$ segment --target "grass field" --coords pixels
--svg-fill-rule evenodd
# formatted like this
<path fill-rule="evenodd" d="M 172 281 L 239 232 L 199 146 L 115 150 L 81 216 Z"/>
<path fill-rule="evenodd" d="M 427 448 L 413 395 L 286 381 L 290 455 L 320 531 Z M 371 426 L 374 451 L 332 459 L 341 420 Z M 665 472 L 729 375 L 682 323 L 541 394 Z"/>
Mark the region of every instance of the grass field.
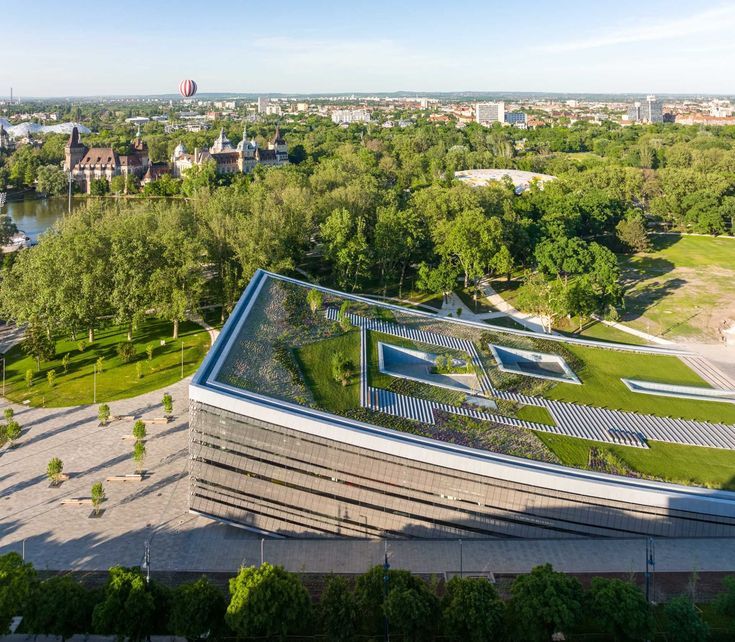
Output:
<path fill-rule="evenodd" d="M 484 322 L 489 325 L 506 328 L 521 330 L 527 330 L 529 329 L 516 321 L 512 318 L 508 316 L 503 316 L 501 317 L 497 317 L 490 319 L 485 319 Z"/>
<path fill-rule="evenodd" d="M 471 287 L 466 288 L 458 288 L 455 292 L 462 302 L 472 311 L 478 314 L 494 311 L 494 307 L 489 304 L 484 296 L 480 295 L 476 301 L 473 297 L 476 293 L 475 289 Z"/>
<path fill-rule="evenodd" d="M 720 489 L 735 490 L 735 451 L 698 447 L 685 446 L 652 441 L 649 449 L 645 449 L 607 444 L 571 437 L 539 432 L 535 433 L 559 458 L 566 465 L 582 468 L 586 467 L 590 448 L 594 446 L 607 448 L 627 464 L 630 468 L 643 474 L 672 482 Z"/>
<path fill-rule="evenodd" d="M 616 409 L 657 415 L 735 424 L 735 405 L 727 403 L 687 400 L 631 392 L 620 380 L 621 377 L 664 383 L 700 386 L 707 386 L 703 380 L 676 357 L 622 352 L 567 344 L 566 348 L 585 362 L 585 366 L 576 373 L 583 385 L 557 383 L 545 396 L 554 399 Z"/>
<path fill-rule="evenodd" d="M 320 407 L 326 410 L 334 412 L 342 412 L 346 410 L 359 407 L 360 332 L 356 330 L 352 330 L 342 335 L 326 339 L 305 345 L 294 351 L 306 383 Z M 345 386 L 335 380 L 332 374 L 332 355 L 338 351 L 342 351 L 347 358 L 353 363 L 355 370 L 349 384 Z"/>
<path fill-rule="evenodd" d="M 735 316 L 735 239 L 668 235 L 656 235 L 652 237 L 653 252 L 619 257 L 626 287 L 626 309 L 622 319 L 633 327 L 671 339 L 680 338 L 707 341 L 719 341 L 718 327 L 721 322 Z"/>
<path fill-rule="evenodd" d="M 547 409 L 542 407 L 536 406 L 526 405 L 520 407 L 516 413 L 516 417 L 532 422 L 554 426 L 556 423 Z"/>
<path fill-rule="evenodd" d="M 6 397 L 18 404 L 28 400 L 32 406 L 58 407 L 93 403 L 94 367 L 100 355 L 104 358 L 102 372 L 98 372 L 96 378 L 97 403 L 131 397 L 163 387 L 181 379 L 181 341 L 184 345 L 184 375 L 188 376 L 196 370 L 209 348 L 210 341 L 209 334 L 200 326 L 191 322 L 183 322 L 180 327 L 180 339 L 175 341 L 171 337 L 172 326 L 170 322 L 149 319 L 134 333 L 133 340 L 137 356 L 128 364 L 122 362 L 116 351 L 117 344 L 127 342 L 127 327 L 113 326 L 96 331 L 95 343 L 79 352 L 77 342 L 65 337 L 56 341 L 56 357 L 53 361 L 41 363 L 41 370 L 37 372 L 35 360 L 23 353 L 19 343 L 6 354 Z M 34 374 L 33 386 L 27 388 L 25 377 L 27 369 L 32 369 Z M 47 372 L 53 369 L 56 374 L 55 385 L 50 387 L 47 380 Z M 154 358 L 150 362 L 145 351 L 147 345 L 154 345 Z M 65 354 L 69 355 L 68 373 L 64 373 L 62 361 Z M 137 378 L 136 363 L 142 366 L 142 378 Z"/>

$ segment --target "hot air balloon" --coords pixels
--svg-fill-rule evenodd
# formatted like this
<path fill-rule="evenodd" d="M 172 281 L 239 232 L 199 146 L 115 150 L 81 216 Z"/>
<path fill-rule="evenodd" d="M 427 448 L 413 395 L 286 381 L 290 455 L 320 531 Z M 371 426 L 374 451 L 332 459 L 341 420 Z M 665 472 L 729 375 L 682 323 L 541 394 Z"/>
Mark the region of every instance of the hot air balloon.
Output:
<path fill-rule="evenodd" d="M 179 92 L 183 98 L 190 98 L 196 94 L 197 90 L 197 85 L 195 81 L 190 79 L 180 81 L 182 82 L 179 85 Z"/>

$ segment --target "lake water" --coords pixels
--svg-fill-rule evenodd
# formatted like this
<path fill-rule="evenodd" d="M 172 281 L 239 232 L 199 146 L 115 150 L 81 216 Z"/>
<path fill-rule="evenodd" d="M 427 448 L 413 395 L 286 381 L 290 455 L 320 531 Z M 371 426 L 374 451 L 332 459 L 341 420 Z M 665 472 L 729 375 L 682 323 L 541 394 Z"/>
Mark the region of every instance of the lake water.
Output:
<path fill-rule="evenodd" d="M 35 244 L 39 235 L 50 227 L 67 213 L 67 199 L 63 197 L 56 198 L 27 200 L 15 202 L 8 202 L 4 207 L 0 208 L 0 214 L 9 215 L 17 225 L 18 229 L 24 231 Z M 78 199 L 72 199 L 72 208 L 78 206 Z"/>

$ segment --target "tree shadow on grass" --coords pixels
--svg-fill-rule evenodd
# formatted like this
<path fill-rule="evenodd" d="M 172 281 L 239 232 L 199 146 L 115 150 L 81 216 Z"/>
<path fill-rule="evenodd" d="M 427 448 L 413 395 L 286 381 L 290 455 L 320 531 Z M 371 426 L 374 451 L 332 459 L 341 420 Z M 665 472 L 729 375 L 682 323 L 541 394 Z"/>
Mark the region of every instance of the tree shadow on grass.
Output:
<path fill-rule="evenodd" d="M 622 317 L 624 321 L 629 321 L 637 319 L 643 316 L 647 310 L 656 304 L 661 300 L 687 284 L 686 280 L 679 278 L 675 278 L 664 282 L 656 281 L 626 294 L 625 300 L 626 304 L 626 309 Z"/>

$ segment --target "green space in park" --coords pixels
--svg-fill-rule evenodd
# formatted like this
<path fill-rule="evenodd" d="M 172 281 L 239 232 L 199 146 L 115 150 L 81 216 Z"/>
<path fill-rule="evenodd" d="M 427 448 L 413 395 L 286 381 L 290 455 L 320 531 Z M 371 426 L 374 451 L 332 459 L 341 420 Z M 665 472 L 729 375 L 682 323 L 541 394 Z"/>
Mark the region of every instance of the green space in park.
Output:
<path fill-rule="evenodd" d="M 702 237 L 668 234 L 651 236 L 652 252 L 620 257 L 620 265 L 626 284 L 626 306 L 622 319 L 634 328 L 672 339 L 688 339 L 710 341 L 719 341 L 718 324 L 735 314 L 735 239 L 719 237 Z"/>
<path fill-rule="evenodd" d="M 172 339 L 172 322 L 148 318 L 133 333 L 133 344 L 137 352 L 131 362 L 125 364 L 117 354 L 117 345 L 127 341 L 127 326 L 112 326 L 99 329 L 96 333 L 94 342 L 80 351 L 78 342 L 66 336 L 56 340 L 56 355 L 53 360 L 41 363 L 41 369 L 37 371 L 35 359 L 24 354 L 20 343 L 6 354 L 6 398 L 17 403 L 27 403 L 32 406 L 61 407 L 93 403 L 95 383 L 97 403 L 114 401 L 135 396 L 167 386 L 181 379 L 182 343 L 183 351 L 184 377 L 195 372 L 210 347 L 210 334 L 199 325 L 189 321 L 180 323 L 178 340 Z M 33 370 L 34 379 L 30 389 L 26 383 L 26 371 Z M 53 387 L 48 384 L 47 373 L 53 369 L 56 375 Z M 103 357 L 102 371 L 94 375 L 95 366 L 99 357 Z M 145 348 L 153 345 L 153 357 L 149 361 Z M 69 354 L 68 368 L 65 374 L 62 359 Z M 138 379 L 137 366 L 140 362 L 142 376 Z"/>
<path fill-rule="evenodd" d="M 548 448 L 554 452 L 564 465 L 580 468 L 587 468 L 590 448 L 604 448 L 621 460 L 632 470 L 645 476 L 680 484 L 703 486 L 715 489 L 735 490 L 735 451 L 650 441 L 648 449 L 608 444 L 572 437 L 538 431 L 534 432 Z"/>
<path fill-rule="evenodd" d="M 707 383 L 675 356 L 644 354 L 566 344 L 565 348 L 583 362 L 582 368 L 574 371 L 582 383 L 578 385 L 567 383 L 557 383 L 543 395 L 551 399 L 660 416 L 735 424 L 735 405 L 721 402 L 693 400 L 631 392 L 620 379 L 629 378 L 652 382 L 696 386 L 708 388 Z"/>

